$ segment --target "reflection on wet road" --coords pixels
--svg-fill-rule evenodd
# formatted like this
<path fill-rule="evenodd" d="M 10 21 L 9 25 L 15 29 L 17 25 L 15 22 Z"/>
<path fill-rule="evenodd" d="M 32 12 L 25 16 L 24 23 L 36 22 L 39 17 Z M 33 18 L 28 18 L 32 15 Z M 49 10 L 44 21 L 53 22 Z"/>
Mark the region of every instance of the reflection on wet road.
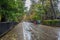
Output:
<path fill-rule="evenodd" d="M 8 40 L 6 39 L 10 40 L 60 40 L 60 27 L 53 27 L 42 25 L 34 25 L 33 23 L 27 22 L 22 22 L 20 23 L 13 29 L 4 36 L 1 38 L 0 39 L 1 40 Z M 23 38 L 24 38 L 25 39 L 23 39 Z"/>
<path fill-rule="evenodd" d="M 23 31 L 24 39 L 25 40 L 31 40 L 31 31 L 30 33 L 31 27 L 30 28 L 31 23 L 27 22 L 22 22 Z"/>
<path fill-rule="evenodd" d="M 60 29 L 59 32 L 57 28 L 55 28 L 51 27 L 42 25 L 35 25 L 31 23 L 27 22 L 23 22 L 22 24 L 23 24 L 22 28 L 23 27 L 24 39 L 25 40 L 60 40 Z"/>

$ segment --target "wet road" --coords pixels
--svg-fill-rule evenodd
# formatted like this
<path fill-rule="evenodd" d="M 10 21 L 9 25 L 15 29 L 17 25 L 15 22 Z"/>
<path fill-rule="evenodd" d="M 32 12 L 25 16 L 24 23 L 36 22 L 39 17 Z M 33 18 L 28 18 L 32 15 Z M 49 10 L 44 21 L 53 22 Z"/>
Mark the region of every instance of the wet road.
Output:
<path fill-rule="evenodd" d="M 23 22 L 19 24 L 13 29 L 4 36 L 1 38 L 0 39 L 1 40 L 60 40 L 60 27 L 53 27 L 42 25 L 35 25 L 31 23 L 27 22 Z"/>

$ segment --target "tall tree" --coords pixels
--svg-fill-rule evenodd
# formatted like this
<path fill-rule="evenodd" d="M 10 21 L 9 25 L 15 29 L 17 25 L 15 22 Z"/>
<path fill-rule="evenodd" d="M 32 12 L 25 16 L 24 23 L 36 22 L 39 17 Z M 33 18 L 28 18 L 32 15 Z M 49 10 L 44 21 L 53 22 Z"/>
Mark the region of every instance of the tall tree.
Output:
<path fill-rule="evenodd" d="M 0 0 L 0 14 L 3 16 L 1 20 L 5 19 L 5 18 L 9 21 L 15 21 L 19 20 L 22 15 L 23 15 L 24 9 L 24 2 L 21 0 Z"/>

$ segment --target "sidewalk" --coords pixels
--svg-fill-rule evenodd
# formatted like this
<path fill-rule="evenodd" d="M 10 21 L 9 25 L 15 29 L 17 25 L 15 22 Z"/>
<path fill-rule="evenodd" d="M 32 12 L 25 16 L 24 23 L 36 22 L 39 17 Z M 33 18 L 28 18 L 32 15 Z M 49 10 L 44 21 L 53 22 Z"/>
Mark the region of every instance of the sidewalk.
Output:
<path fill-rule="evenodd" d="M 0 39 L 1 40 L 23 40 L 23 32 L 21 23 L 19 24 L 9 32 L 4 36 L 1 38 Z"/>

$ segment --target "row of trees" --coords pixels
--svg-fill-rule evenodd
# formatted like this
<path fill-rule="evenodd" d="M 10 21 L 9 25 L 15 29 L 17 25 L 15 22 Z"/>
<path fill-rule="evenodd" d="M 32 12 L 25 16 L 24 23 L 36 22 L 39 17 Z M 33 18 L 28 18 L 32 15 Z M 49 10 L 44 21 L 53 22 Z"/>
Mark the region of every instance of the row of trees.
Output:
<path fill-rule="evenodd" d="M 33 1 L 32 0 L 32 5 L 30 10 L 32 15 L 33 15 L 35 16 L 31 19 L 42 20 L 40 19 L 45 20 L 51 19 L 50 20 L 54 19 L 58 19 L 57 18 L 58 15 L 56 14 L 59 14 L 58 6 L 58 2 L 60 1 L 57 0 L 39 0 L 38 3 L 36 3 Z"/>

